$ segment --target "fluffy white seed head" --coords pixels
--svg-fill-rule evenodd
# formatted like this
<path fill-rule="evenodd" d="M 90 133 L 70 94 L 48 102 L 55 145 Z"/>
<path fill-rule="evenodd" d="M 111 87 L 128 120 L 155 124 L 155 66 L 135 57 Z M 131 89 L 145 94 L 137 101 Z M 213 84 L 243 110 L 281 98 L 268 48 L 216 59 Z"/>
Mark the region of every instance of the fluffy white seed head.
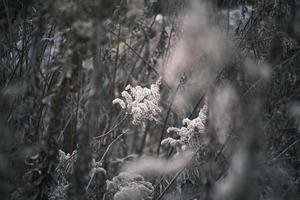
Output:
<path fill-rule="evenodd" d="M 121 108 L 126 110 L 128 114 L 132 115 L 132 123 L 136 125 L 140 124 L 146 121 L 147 120 L 155 120 L 158 113 L 161 111 L 159 107 L 160 94 L 159 91 L 159 86 L 161 83 L 161 78 L 159 78 L 156 82 L 156 83 L 151 85 L 150 88 L 138 86 L 134 87 L 130 86 L 132 85 L 127 85 L 125 89 L 121 94 L 121 95 L 123 99 L 115 98 L 117 99 L 113 100 L 113 104 L 118 104 L 122 107 Z"/>
<path fill-rule="evenodd" d="M 198 136 L 200 136 L 205 133 L 205 126 L 207 118 L 207 113 L 208 109 L 207 105 L 204 105 L 202 109 L 200 110 L 199 114 L 196 118 L 191 120 L 187 118 L 183 119 L 182 123 L 183 123 L 184 126 L 180 128 L 173 127 L 169 127 L 167 130 L 168 134 L 170 132 L 174 132 L 181 137 L 177 140 L 172 138 L 168 138 L 164 139 L 161 143 L 162 145 L 166 144 L 170 144 L 171 146 L 176 147 L 181 146 L 182 148 L 180 149 L 184 150 L 182 149 L 192 148 L 191 142 L 192 143 L 194 142 L 192 141 L 196 135 L 198 139 Z"/>

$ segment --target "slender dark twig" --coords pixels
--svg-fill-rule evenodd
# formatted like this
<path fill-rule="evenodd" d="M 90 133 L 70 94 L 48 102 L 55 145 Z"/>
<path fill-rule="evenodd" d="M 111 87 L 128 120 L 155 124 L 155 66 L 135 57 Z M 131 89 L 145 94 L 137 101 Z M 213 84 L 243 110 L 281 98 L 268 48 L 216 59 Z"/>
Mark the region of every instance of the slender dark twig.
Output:
<path fill-rule="evenodd" d="M 174 102 L 175 97 L 178 91 L 181 84 L 182 83 L 179 83 L 173 95 L 173 97 L 171 102 L 168 108 L 167 114 L 165 119 L 164 122 L 162 130 L 160 137 L 160 139 L 158 144 L 157 153 L 156 151 L 158 157 L 159 154 L 161 145 L 161 141 L 163 140 L 164 135 L 167 125 L 167 124 L 171 110 L 172 106 Z"/>

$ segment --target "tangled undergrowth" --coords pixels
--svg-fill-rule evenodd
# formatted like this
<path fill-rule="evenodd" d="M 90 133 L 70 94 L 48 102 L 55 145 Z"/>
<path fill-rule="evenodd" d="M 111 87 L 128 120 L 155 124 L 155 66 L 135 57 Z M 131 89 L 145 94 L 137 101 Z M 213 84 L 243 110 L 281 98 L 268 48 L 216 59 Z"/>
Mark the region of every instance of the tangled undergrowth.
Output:
<path fill-rule="evenodd" d="M 300 139 L 299 135 L 300 35 L 300 2 L 296 0 L 240 0 L 236 1 L 182 0 L 79 0 L 10 1 L 3 0 L 0 4 L 0 129 L 0 199 L 23 200 L 27 199 L 76 200 L 151 200 L 195 200 L 254 200 L 299 199 L 300 193 Z"/>

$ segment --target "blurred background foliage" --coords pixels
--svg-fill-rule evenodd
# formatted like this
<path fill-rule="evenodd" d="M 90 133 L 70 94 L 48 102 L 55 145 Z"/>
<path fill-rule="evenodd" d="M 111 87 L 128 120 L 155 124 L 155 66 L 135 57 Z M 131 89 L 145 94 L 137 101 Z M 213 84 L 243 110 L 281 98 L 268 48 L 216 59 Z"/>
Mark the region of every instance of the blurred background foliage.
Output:
<path fill-rule="evenodd" d="M 191 61 L 201 54 L 196 65 L 178 74 L 175 86 L 168 81 L 165 74 L 169 62 L 185 34 L 183 16 L 190 13 L 189 0 L 6 0 L 0 0 L 0 195 L 0 199 L 200 199 L 298 199 L 300 195 L 300 144 L 299 126 L 300 56 L 300 0 L 228 0 L 198 1 L 207 9 L 208 36 L 199 27 L 188 33 L 191 37 Z M 196 119 L 198 112 L 206 103 L 209 108 L 207 128 L 207 137 L 193 140 L 197 147 L 191 162 L 177 172 L 147 176 L 120 173 L 123 166 L 145 156 L 170 159 L 177 153 L 174 147 L 160 145 L 163 139 L 169 137 L 180 138 L 175 134 L 167 131 L 167 127 L 180 127 L 184 118 Z M 135 126 L 121 109 L 112 103 L 128 85 L 147 87 L 154 83 L 162 75 L 160 107 L 162 111 L 154 122 L 147 121 L 140 126 Z M 214 46 L 207 45 L 208 51 L 203 53 L 194 48 L 199 38 L 214 40 L 215 26 L 221 34 L 221 41 Z M 204 62 L 212 81 L 204 87 L 198 85 L 199 71 Z M 225 142 L 218 137 L 224 121 L 228 122 Z M 184 106 L 177 106 L 181 96 L 185 97 Z M 221 93 L 229 84 L 232 92 Z M 224 104 L 232 106 L 220 114 Z M 221 51 L 223 41 L 231 43 Z M 242 165 L 236 170 L 237 160 L 242 160 Z M 235 172 L 239 177 L 230 178 Z M 227 94 L 232 94 L 233 98 L 229 98 Z M 220 127 L 215 122 L 222 123 Z"/>

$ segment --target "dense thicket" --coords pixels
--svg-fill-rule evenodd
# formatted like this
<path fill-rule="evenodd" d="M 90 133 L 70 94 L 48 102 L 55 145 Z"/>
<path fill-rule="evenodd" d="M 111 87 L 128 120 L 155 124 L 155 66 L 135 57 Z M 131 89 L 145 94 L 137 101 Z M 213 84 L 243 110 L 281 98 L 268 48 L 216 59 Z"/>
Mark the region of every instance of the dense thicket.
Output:
<path fill-rule="evenodd" d="M 241 0 L 237 1 L 225 0 L 113 0 L 1 0 L 0 5 L 0 194 L 0 199 L 106 199 L 123 200 L 156 199 L 217 199 L 300 199 L 300 141 L 299 126 L 300 106 L 299 102 L 300 82 L 300 0 Z"/>

